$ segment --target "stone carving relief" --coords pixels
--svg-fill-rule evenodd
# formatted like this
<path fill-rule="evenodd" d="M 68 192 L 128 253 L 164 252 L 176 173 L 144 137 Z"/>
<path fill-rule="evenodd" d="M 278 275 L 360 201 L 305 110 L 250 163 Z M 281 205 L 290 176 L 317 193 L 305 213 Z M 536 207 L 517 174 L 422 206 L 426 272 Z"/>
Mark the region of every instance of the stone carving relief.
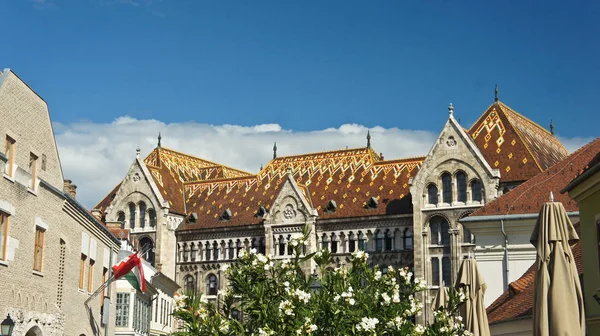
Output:
<path fill-rule="evenodd" d="M 135 173 L 132 178 L 133 181 L 137 183 L 138 182 L 140 181 L 140 177 L 139 173 Z"/>
<path fill-rule="evenodd" d="M 457 142 L 453 136 L 450 136 L 446 142 L 447 146 L 450 147 L 455 147 L 457 144 Z"/>
<path fill-rule="evenodd" d="M 283 212 L 283 217 L 284 215 L 285 220 L 289 221 L 294 219 L 296 216 L 296 212 L 292 206 L 293 205 L 287 204 Z"/>

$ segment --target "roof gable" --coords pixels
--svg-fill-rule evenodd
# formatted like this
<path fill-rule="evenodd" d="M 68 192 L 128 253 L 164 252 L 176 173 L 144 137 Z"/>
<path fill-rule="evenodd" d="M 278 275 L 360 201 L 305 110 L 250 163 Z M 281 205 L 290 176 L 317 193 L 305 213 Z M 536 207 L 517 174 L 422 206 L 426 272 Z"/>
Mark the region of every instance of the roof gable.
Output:
<path fill-rule="evenodd" d="M 502 182 L 516 182 L 525 181 L 568 156 L 568 152 L 560 142 L 549 132 L 537 124 L 523 116 L 501 102 L 494 102 L 469 130 L 470 135 L 492 168 L 496 168 L 500 170 Z"/>
<path fill-rule="evenodd" d="M 503 195 L 474 212 L 470 217 L 483 216 L 516 214 L 537 213 L 543 204 L 548 201 L 550 192 L 553 193 L 555 201 L 562 202 L 567 211 L 578 211 L 578 204 L 566 194 L 561 194 L 560 191 L 585 168 L 586 164 L 600 151 L 600 138 L 598 138 L 584 146 L 563 160 L 542 172 Z"/>

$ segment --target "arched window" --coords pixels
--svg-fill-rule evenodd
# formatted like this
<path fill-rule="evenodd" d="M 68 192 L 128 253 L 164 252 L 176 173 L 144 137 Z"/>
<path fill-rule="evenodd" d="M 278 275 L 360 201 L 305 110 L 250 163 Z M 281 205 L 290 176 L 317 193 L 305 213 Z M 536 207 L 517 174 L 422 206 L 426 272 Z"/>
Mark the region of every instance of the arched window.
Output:
<path fill-rule="evenodd" d="M 236 242 L 236 246 L 237 250 L 236 252 L 239 257 L 239 255 L 240 252 L 243 248 L 243 243 L 238 239 Z"/>
<path fill-rule="evenodd" d="M 430 184 L 427 189 L 428 191 L 428 204 L 432 204 L 434 205 L 438 203 L 438 190 L 436 185 L 434 184 Z"/>
<path fill-rule="evenodd" d="M 351 253 L 355 251 L 356 247 L 356 238 L 353 232 L 351 231 L 350 231 L 347 237 L 348 243 L 348 251 L 346 251 Z"/>
<path fill-rule="evenodd" d="M 217 241 L 213 242 L 213 260 L 218 260 L 219 258 L 218 259 L 219 250 L 217 242 L 215 242 Z"/>
<path fill-rule="evenodd" d="M 435 286 L 439 286 L 440 282 L 439 275 L 440 275 L 439 268 L 439 258 L 435 257 L 431 259 L 431 267 L 432 273 L 431 271 L 432 277 L 432 285 Z"/>
<path fill-rule="evenodd" d="M 444 217 L 439 216 L 435 216 L 429 220 L 430 229 L 431 235 L 431 245 L 446 245 L 450 243 L 449 229 L 449 225 L 447 221 Z"/>
<path fill-rule="evenodd" d="M 258 242 L 256 238 L 252 238 L 251 241 L 251 248 L 256 250 L 258 253 Z"/>
<path fill-rule="evenodd" d="M 117 220 L 121 225 L 121 229 L 125 229 L 125 213 L 123 211 L 119 211 L 117 216 Z"/>
<path fill-rule="evenodd" d="M 288 254 L 290 256 L 294 255 L 294 249 L 292 245 L 290 243 L 292 238 L 291 235 L 288 235 L 287 238 Z"/>
<path fill-rule="evenodd" d="M 383 251 L 384 234 L 379 230 L 377 230 L 375 236 L 375 241 L 376 245 L 375 247 L 376 251 L 380 252 Z"/>
<path fill-rule="evenodd" d="M 129 225 L 131 229 L 135 228 L 135 224 L 136 208 L 134 203 L 129 203 L 129 216 L 130 214 L 129 221 Z"/>
<path fill-rule="evenodd" d="M 228 247 L 229 259 L 234 259 L 234 251 L 235 251 L 234 247 L 234 243 L 230 240 L 228 243 Z"/>
<path fill-rule="evenodd" d="M 154 250 L 153 241 L 148 237 L 143 237 L 139 242 L 140 249 L 141 251 L 145 251 L 143 257 L 153 266 L 154 266 L 155 254 Z"/>
<path fill-rule="evenodd" d="M 186 293 L 195 293 L 196 291 L 196 287 L 194 283 L 194 277 L 190 275 L 186 275 L 184 279 L 183 277 L 183 288 L 185 288 L 185 291 L 186 295 L 190 295 Z"/>
<path fill-rule="evenodd" d="M 479 180 L 474 180 L 471 184 L 471 192 L 472 200 L 481 202 L 483 197 L 482 192 L 482 187 L 481 182 L 477 181 Z"/>
<path fill-rule="evenodd" d="M 443 257 L 442 260 L 442 280 L 444 285 L 446 286 L 450 286 L 452 285 L 451 280 L 451 262 L 449 257 Z"/>
<path fill-rule="evenodd" d="M 393 247 L 393 237 L 388 228 L 387 230 L 386 228 L 385 235 L 384 247 L 386 251 L 391 251 Z"/>
<path fill-rule="evenodd" d="M 463 172 L 459 172 L 456 174 L 457 192 L 457 201 L 466 203 L 467 199 L 467 177 L 465 173 Z"/>
<path fill-rule="evenodd" d="M 212 251 L 211 247 L 210 242 L 206 242 L 205 245 L 205 260 L 207 261 L 211 260 L 211 255 Z"/>
<path fill-rule="evenodd" d="M 142 201 L 141 203 L 140 201 L 138 205 L 140 210 L 139 222 L 139 226 L 140 228 L 144 228 L 145 226 L 146 206 L 145 202 Z"/>
<path fill-rule="evenodd" d="M 184 243 L 183 246 L 183 261 L 186 262 L 188 261 L 189 257 L 189 251 L 188 247 L 186 243 Z"/>
<path fill-rule="evenodd" d="M 194 243 L 191 243 L 190 246 L 190 261 L 194 262 L 195 260 L 196 262 L 196 258 L 197 252 L 196 247 Z"/>
<path fill-rule="evenodd" d="M 366 241 L 363 233 L 361 232 L 363 231 L 359 231 L 358 236 L 358 249 L 362 251 L 365 251 L 366 247 Z"/>
<path fill-rule="evenodd" d="M 450 244 L 449 225 L 447 221 L 445 219 L 441 224 L 441 241 L 442 245 L 446 245 Z"/>
<path fill-rule="evenodd" d="M 150 225 L 152 227 L 156 227 L 156 213 L 154 209 L 148 209 L 148 213 Z"/>
<path fill-rule="evenodd" d="M 452 178 L 450 174 L 445 172 L 442 176 L 443 199 L 443 202 L 446 203 L 451 204 L 452 202 Z"/>
<path fill-rule="evenodd" d="M 259 247 L 258 249 L 259 253 L 264 254 L 265 254 L 266 250 L 265 242 L 263 237 L 262 236 L 259 240 Z"/>
<path fill-rule="evenodd" d="M 210 274 L 207 278 L 207 295 L 217 295 L 218 293 L 218 282 L 217 278 L 214 274 Z"/>
<path fill-rule="evenodd" d="M 410 229 L 406 228 L 404 231 L 404 237 L 403 235 L 404 242 L 403 240 L 404 249 L 407 250 L 412 250 L 413 248 L 413 237 L 412 232 Z"/>
<path fill-rule="evenodd" d="M 440 241 L 439 237 L 439 233 L 440 225 L 438 220 L 432 220 L 434 219 L 430 220 L 430 226 L 431 244 L 434 245 L 439 245 Z M 437 217 L 434 218 L 437 219 Z"/>
<path fill-rule="evenodd" d="M 283 236 L 279 236 L 279 255 L 281 256 L 285 255 L 285 247 L 286 249 L 285 242 L 285 238 Z"/>
<path fill-rule="evenodd" d="M 322 247 L 321 245 L 322 250 L 325 250 L 329 249 L 329 240 L 328 236 L 324 233 L 323 233 L 321 241 Z"/>
<path fill-rule="evenodd" d="M 331 238 L 331 253 L 337 253 L 338 243 L 338 238 L 336 234 L 334 233 L 332 233 Z"/>

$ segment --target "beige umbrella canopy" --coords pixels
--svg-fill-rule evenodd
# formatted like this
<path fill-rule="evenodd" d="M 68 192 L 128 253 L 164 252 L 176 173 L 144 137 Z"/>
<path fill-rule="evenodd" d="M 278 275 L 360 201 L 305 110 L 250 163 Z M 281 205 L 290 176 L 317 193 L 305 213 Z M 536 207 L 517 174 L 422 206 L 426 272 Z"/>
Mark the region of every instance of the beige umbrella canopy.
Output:
<path fill-rule="evenodd" d="M 464 260 L 459 271 L 456 284 L 456 289 L 465 294 L 466 300 L 461 309 L 461 313 L 466 330 L 470 331 L 476 336 L 490 336 L 489 324 L 484 304 L 484 296 L 487 286 L 481 274 L 478 269 L 476 261 L 469 258 Z"/>
<path fill-rule="evenodd" d="M 537 222 L 531 237 L 531 242 L 537 250 L 534 300 L 533 311 L 534 335 L 546 336 L 555 335 L 585 335 L 585 318 L 582 292 L 576 266 L 571 248 L 579 239 L 562 203 L 556 202 L 544 203 L 540 211 Z"/>
<path fill-rule="evenodd" d="M 444 286 L 440 287 L 433 301 L 431 308 L 434 312 L 435 311 L 440 308 L 446 308 L 447 305 L 449 300 L 447 289 L 448 288 Z"/>

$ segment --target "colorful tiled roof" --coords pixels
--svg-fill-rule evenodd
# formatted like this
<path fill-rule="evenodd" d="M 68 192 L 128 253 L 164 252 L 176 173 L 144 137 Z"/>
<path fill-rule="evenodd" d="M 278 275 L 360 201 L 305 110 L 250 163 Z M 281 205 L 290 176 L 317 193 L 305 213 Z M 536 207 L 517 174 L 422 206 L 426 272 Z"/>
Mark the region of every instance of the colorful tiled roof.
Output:
<path fill-rule="evenodd" d="M 509 288 L 500 296 L 486 309 L 488 317 L 488 322 L 491 324 L 505 322 L 516 319 L 530 317 L 532 314 L 535 287 L 534 283 L 535 279 L 536 264 L 534 263 L 519 279 L 509 284 Z M 579 241 L 572 249 L 579 276 L 583 275 L 583 266 L 581 246 Z M 580 236 L 580 226 L 578 223 L 573 226 Z"/>
<path fill-rule="evenodd" d="M 560 191 L 583 170 L 591 159 L 595 157 L 600 150 L 600 137 L 581 148 L 563 160 L 547 169 L 498 198 L 487 204 L 470 215 L 471 217 L 478 216 L 536 213 L 537 213 L 543 204 L 549 200 L 550 191 L 553 193 L 555 201 L 562 202 L 567 211 L 578 211 L 578 204 L 566 194 L 561 194 Z"/>
<path fill-rule="evenodd" d="M 102 221 L 104 216 L 104 211 L 109 207 L 112 201 L 115 197 L 118 190 L 122 183 L 123 182 L 119 182 L 93 209 L 95 209 L 100 210 L 102 214 Z"/>
<path fill-rule="evenodd" d="M 516 182 L 525 181 L 567 157 L 569 153 L 560 142 L 548 131 L 515 111 L 503 103 L 495 102 L 488 109 L 474 124 L 468 132 L 492 168 L 500 170 L 502 182 Z"/>
<path fill-rule="evenodd" d="M 412 209 L 408 181 L 419 169 L 424 157 L 387 161 L 380 161 L 380 157 L 371 148 L 358 148 L 275 158 L 256 175 L 249 177 L 241 177 L 210 181 L 186 183 L 185 187 L 188 212 L 196 212 L 199 218 L 197 224 L 187 225 L 181 229 L 205 228 L 257 224 L 263 220 L 254 215 L 262 205 L 268 210 L 286 180 L 289 171 L 309 200 L 318 211 L 320 218 L 340 218 L 389 214 L 401 214 L 412 213 Z M 232 216 L 228 221 L 221 221 L 220 217 L 226 209 L 230 209 Z M 328 212 L 324 209 L 331 200 L 337 205 L 335 212 Z M 372 196 L 379 203 L 375 209 L 366 206 Z"/>

